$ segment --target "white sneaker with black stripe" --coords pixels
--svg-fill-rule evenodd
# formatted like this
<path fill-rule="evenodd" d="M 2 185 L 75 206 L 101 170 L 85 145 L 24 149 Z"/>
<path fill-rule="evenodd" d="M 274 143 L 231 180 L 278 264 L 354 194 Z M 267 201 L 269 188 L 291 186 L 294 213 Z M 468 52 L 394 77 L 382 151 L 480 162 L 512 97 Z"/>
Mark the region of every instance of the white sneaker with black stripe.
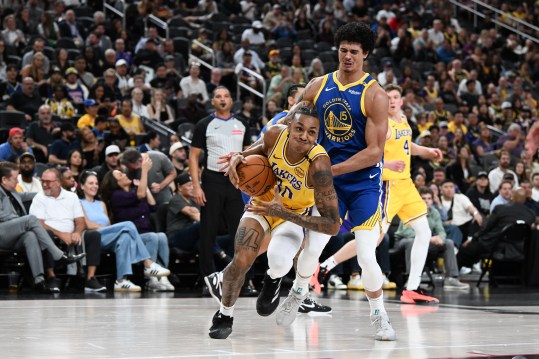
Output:
<path fill-rule="evenodd" d="M 170 270 L 167 269 L 154 262 L 148 267 L 144 267 L 144 275 L 147 277 L 159 277 L 166 276 L 170 275 Z"/>
<path fill-rule="evenodd" d="M 308 295 L 303 301 L 300 305 L 298 312 L 300 313 L 312 315 L 312 316 L 329 314 L 332 312 L 332 308 L 328 306 L 322 305 L 316 302 L 317 301 Z"/>
<path fill-rule="evenodd" d="M 223 272 L 216 272 L 204 277 L 204 280 L 211 296 L 216 300 L 219 305 L 221 303 L 222 295 L 222 290 Z"/>
<path fill-rule="evenodd" d="M 120 282 L 121 281 L 116 280 L 114 286 L 114 291 L 117 292 L 141 292 L 141 287 L 136 285 L 129 280 L 128 279 L 124 279 L 124 280 Z"/>

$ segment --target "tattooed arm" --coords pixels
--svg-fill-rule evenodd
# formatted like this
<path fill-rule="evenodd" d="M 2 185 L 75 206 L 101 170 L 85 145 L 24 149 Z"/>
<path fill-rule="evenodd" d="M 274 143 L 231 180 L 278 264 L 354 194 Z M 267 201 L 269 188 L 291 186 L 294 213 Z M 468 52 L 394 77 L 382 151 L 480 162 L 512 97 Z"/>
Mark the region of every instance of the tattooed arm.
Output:
<path fill-rule="evenodd" d="M 333 178 L 331 172 L 331 166 L 329 157 L 321 156 L 314 160 L 309 169 L 308 183 L 313 184 L 315 201 L 320 216 L 303 216 L 289 210 L 283 206 L 277 185 L 275 188 L 275 196 L 272 202 L 268 202 L 258 201 L 254 204 L 248 205 L 248 211 L 261 215 L 277 217 L 301 226 L 307 229 L 331 235 L 338 234 L 340 227 L 340 219 L 339 215 L 337 195 L 333 185 Z"/>

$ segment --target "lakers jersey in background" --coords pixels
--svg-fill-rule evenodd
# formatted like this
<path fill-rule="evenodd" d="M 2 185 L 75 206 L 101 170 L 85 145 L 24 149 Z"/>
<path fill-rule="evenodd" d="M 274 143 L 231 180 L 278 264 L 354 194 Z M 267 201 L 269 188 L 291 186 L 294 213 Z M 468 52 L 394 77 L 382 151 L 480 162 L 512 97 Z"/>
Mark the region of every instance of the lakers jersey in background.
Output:
<path fill-rule="evenodd" d="M 405 116 L 401 115 L 401 121 L 400 123 L 393 121 L 391 118 L 387 120 L 390 134 L 385 143 L 384 154 L 384 161 L 404 161 L 405 167 L 402 172 L 393 171 L 386 168 L 383 169 L 383 174 L 382 178 L 384 181 L 410 178 L 412 131 Z"/>
<path fill-rule="evenodd" d="M 359 81 L 344 86 L 337 80 L 337 71 L 324 76 L 320 89 L 314 100 L 321 122 L 319 140 L 319 144 L 323 146 L 330 157 L 332 165 L 341 163 L 367 147 L 365 132 L 367 117 L 364 103 L 366 90 L 377 81 L 367 72 Z M 381 163 L 373 166 L 354 172 L 335 177 L 335 183 L 356 183 L 363 180 L 370 182 L 381 182 Z"/>

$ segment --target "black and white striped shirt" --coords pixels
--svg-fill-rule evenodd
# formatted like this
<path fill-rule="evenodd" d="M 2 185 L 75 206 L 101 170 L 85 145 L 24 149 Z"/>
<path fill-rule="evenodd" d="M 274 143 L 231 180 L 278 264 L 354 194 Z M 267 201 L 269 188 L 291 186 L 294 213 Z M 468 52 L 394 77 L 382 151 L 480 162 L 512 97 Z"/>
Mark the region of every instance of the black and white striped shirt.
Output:
<path fill-rule="evenodd" d="M 241 152 L 245 146 L 250 145 L 250 139 L 248 135 L 248 127 L 246 123 L 236 118 L 232 115 L 228 118 L 224 119 L 212 114 L 199 121 L 196 125 L 192 141 L 191 146 L 204 150 L 206 154 L 204 161 L 204 167 L 212 171 L 218 171 L 222 165 L 218 165 L 219 157 L 227 154 L 230 152 Z"/>

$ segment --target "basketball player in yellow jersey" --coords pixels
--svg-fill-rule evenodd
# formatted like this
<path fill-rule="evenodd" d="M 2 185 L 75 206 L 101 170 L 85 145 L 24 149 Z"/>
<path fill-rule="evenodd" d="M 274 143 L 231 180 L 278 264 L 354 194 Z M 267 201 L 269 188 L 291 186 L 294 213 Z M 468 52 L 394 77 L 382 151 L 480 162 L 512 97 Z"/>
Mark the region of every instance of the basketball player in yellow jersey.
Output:
<path fill-rule="evenodd" d="M 401 297 L 402 302 L 411 304 L 426 303 L 439 303 L 438 299 L 424 294 L 419 288 L 422 273 L 428 250 L 431 235 L 431 231 L 426 218 L 427 208 L 412 180 L 410 171 L 411 155 L 416 155 L 438 161 L 442 159 L 441 150 L 417 145 L 412 141 L 412 131 L 401 109 L 403 103 L 402 96 L 402 88 L 391 84 L 385 87 L 389 100 L 388 117 L 388 129 L 384 151 L 384 165 L 382 175 L 383 184 L 382 193 L 382 232 L 386 233 L 394 216 L 398 215 L 402 222 L 413 227 L 416 235 L 412 250 L 410 271 L 407 286 Z M 353 257 L 355 245 L 354 241 L 350 241 L 320 266 L 320 281 L 333 268 L 338 264 Z"/>
<path fill-rule="evenodd" d="M 263 291 L 257 302 L 257 312 L 261 315 L 269 315 L 276 309 L 279 302 L 280 279 L 289 272 L 293 265 L 293 260 L 304 240 L 304 229 L 307 229 L 307 241 L 297 261 L 297 275 L 290 293 L 279 309 L 276 317 L 277 325 L 290 325 L 295 319 L 299 306 L 308 294 L 308 283 L 317 266 L 319 255 L 331 236 L 338 233 L 340 226 L 337 196 L 333 184 L 330 159 L 324 149 L 316 143 L 320 122 L 315 111 L 307 107 L 298 108 L 289 126 L 275 125 L 268 129 L 261 143 L 233 156 L 230 160 L 228 174 L 232 183 L 237 187 L 238 181 L 236 168 L 243 160 L 245 156 L 258 154 L 266 156 L 277 179 L 275 189 L 261 196 L 252 198 L 250 203 L 240 222 L 235 239 L 235 250 L 233 261 L 224 269 L 222 288 L 209 286 L 212 292 L 222 291 L 220 310 L 215 313 L 209 333 L 210 337 L 216 339 L 226 339 L 232 331 L 234 305 L 237 299 L 247 272 L 254 262 L 259 252 L 267 247 L 269 269 L 266 278 Z M 319 214 L 308 215 L 309 209 L 316 204 Z M 271 233 L 269 244 L 265 238 Z"/>

